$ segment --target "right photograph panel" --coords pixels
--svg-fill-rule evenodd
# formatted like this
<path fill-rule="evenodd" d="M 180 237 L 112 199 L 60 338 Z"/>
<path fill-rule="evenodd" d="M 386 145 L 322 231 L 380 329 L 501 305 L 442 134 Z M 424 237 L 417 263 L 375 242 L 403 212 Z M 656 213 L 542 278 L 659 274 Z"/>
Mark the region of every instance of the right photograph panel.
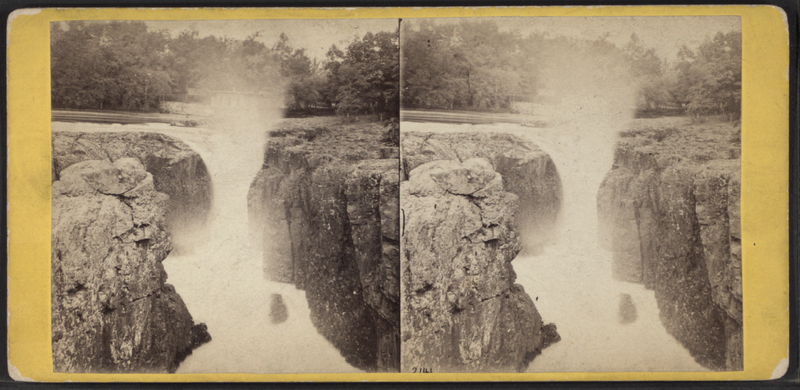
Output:
<path fill-rule="evenodd" d="M 741 24 L 739 16 L 655 17 L 528 17 L 405 19 L 401 21 L 401 368 L 403 372 L 553 372 L 707 371 L 743 370 L 740 208 L 741 104 Z"/>

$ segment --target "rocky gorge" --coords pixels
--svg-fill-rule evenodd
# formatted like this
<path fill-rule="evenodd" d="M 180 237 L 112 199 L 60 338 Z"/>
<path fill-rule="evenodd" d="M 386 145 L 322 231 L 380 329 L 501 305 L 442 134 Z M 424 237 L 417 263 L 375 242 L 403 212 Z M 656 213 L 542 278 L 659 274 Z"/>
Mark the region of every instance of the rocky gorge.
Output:
<path fill-rule="evenodd" d="M 364 370 L 396 372 L 400 370 L 399 203 L 399 151 L 380 123 L 310 125 L 299 121 L 287 122 L 269 134 L 262 168 L 252 182 L 248 196 L 248 208 L 252 237 L 262 247 L 265 276 L 270 280 L 292 284 L 305 291 L 313 324 L 322 335 L 334 345 L 351 365 Z"/>
<path fill-rule="evenodd" d="M 635 128 L 623 133 L 615 153 L 613 167 L 604 178 L 597 195 L 600 243 L 612 251 L 612 271 L 615 279 L 641 284 L 654 290 L 662 321 L 668 332 L 680 342 L 702 366 L 715 370 L 743 370 L 741 238 L 740 225 L 740 129 L 730 123 L 702 123 L 675 127 Z"/>
<path fill-rule="evenodd" d="M 343 368 L 390 372 L 481 372 L 546 371 L 570 361 L 579 368 L 583 355 L 617 353 L 643 341 L 632 333 L 661 332 L 689 361 L 717 371 L 743 368 L 739 145 L 737 128 L 725 122 L 659 128 L 635 127 L 621 135 L 612 166 L 595 197 L 593 190 L 578 214 L 598 214 L 599 227 L 592 221 L 587 237 L 598 237 L 606 252 L 593 241 L 584 258 L 549 243 L 578 229 L 563 227 L 562 203 L 569 198 L 570 169 L 563 169 L 561 152 L 537 138 L 494 132 L 403 132 L 400 158 L 396 129 L 373 122 L 316 122 L 299 119 L 284 122 L 271 132 L 266 145 L 252 141 L 252 169 L 235 177 L 242 187 L 232 196 L 214 192 L 217 203 L 238 205 L 242 215 L 217 227 L 214 244 L 194 247 L 191 240 L 180 240 L 211 219 L 211 170 L 220 190 L 241 166 L 231 163 L 228 171 L 216 169 L 240 144 L 211 153 L 200 147 L 206 161 L 180 140 L 158 133 L 53 133 L 52 327 L 55 370 L 71 372 L 172 372 L 190 351 L 210 338 L 202 320 L 218 339 L 183 362 L 180 372 L 211 372 L 215 358 L 233 352 L 252 357 L 257 349 L 284 361 L 279 339 L 318 332 L 310 354 L 297 353 L 299 362 L 327 347 Z M 574 304 L 585 295 L 564 293 L 577 284 L 597 293 L 588 281 L 598 279 L 619 301 L 619 314 L 596 304 L 603 297 Z M 247 337 L 224 337 L 222 331 L 247 320 L 249 332 L 265 328 L 273 337 L 258 345 Z M 177 244 L 185 253 L 164 263 L 179 294 L 168 282 L 163 261 Z M 586 311 L 610 312 L 615 326 L 601 324 Z M 245 286 L 232 293 L 228 287 L 203 288 L 218 279 Z M 213 315 L 243 296 L 248 302 L 217 316 L 232 320 L 220 321 Z M 605 332 L 608 340 L 589 345 L 597 331 Z M 585 338 L 579 318 L 593 318 Z M 215 207 L 215 222 L 233 212 Z M 223 237 L 233 222 L 244 229 Z M 639 356 L 662 350 L 644 345 Z M 245 241 L 248 217 L 253 248 Z M 559 168 L 537 144 L 554 153 Z M 192 146 L 219 145 L 187 139 Z M 245 353 L 241 343 L 254 344 Z M 205 300 L 214 295 L 217 307 Z"/>
<path fill-rule="evenodd" d="M 156 189 L 156 175 L 147 171 L 140 159 L 127 157 L 122 152 L 97 159 L 90 153 L 75 154 L 78 134 L 54 134 L 54 180 L 52 187 L 51 307 L 53 364 L 55 372 L 174 372 L 182 360 L 195 348 L 211 339 L 204 324 L 195 324 L 183 301 L 172 286 L 166 283 L 167 276 L 161 263 L 173 248 L 166 223 L 172 201 L 168 195 Z M 125 136 L 104 135 L 98 138 L 110 143 L 125 144 Z M 102 149 L 87 137 L 79 144 L 88 151 Z"/>
<path fill-rule="evenodd" d="M 524 242 L 533 249 L 546 243 L 559 212 L 561 190 L 559 177 L 549 156 L 533 144 L 513 135 L 497 133 L 424 133 L 403 132 L 403 178 L 401 196 L 404 219 L 401 264 L 403 301 L 402 322 L 402 365 L 405 372 L 507 372 L 524 371 L 532 359 L 550 344 L 560 340 L 554 324 L 545 325 L 532 300 L 520 285 L 514 283 L 516 277 L 511 262 L 520 253 Z"/>
<path fill-rule="evenodd" d="M 457 160 L 437 160 L 422 165 L 409 172 L 409 178 L 401 187 L 405 220 L 401 261 L 403 288 L 402 333 L 402 366 L 409 372 L 503 372 L 524 371 L 531 360 L 547 345 L 558 340 L 554 324 L 544 325 L 531 299 L 521 286 L 514 283 L 516 276 L 510 263 L 521 249 L 513 224 L 519 197 L 503 190 L 503 179 L 487 159 L 473 158 L 462 163 Z"/>

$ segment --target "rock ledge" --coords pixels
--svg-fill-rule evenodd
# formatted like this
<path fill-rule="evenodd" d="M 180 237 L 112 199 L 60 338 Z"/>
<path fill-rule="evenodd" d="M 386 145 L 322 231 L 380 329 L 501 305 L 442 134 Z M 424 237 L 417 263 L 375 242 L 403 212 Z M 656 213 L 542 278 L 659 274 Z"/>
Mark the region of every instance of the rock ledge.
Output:
<path fill-rule="evenodd" d="M 401 186 L 405 224 L 402 238 L 404 247 L 401 259 L 403 300 L 402 323 L 402 365 L 409 373 L 414 367 L 437 372 L 495 372 L 524 371 L 541 349 L 559 339 L 554 324 L 544 325 L 533 302 L 520 285 L 514 284 L 516 278 L 511 262 L 520 251 L 519 239 L 514 229 L 518 197 L 514 194 L 503 190 L 503 177 L 493 169 L 489 159 L 471 158 L 462 163 L 457 160 L 434 161 L 423 164 L 411 170 Z"/>
<path fill-rule="evenodd" d="M 184 303 L 173 287 L 166 283 L 167 276 L 161 263 L 171 250 L 170 238 L 163 228 L 169 197 L 155 190 L 153 177 L 136 158 L 121 158 L 113 163 L 103 160 L 85 160 L 71 165 L 60 171 L 60 180 L 53 182 L 52 215 L 52 341 L 54 372 L 174 372 L 182 360 L 194 348 L 210 339 L 204 324 L 195 325 Z"/>

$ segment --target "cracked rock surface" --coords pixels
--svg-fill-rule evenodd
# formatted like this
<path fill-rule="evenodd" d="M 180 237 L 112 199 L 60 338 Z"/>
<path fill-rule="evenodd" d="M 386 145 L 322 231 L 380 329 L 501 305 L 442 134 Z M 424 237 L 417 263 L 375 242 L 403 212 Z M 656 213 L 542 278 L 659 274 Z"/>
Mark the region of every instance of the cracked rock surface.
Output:
<path fill-rule="evenodd" d="M 143 132 L 53 132 L 52 137 L 53 153 L 52 180 L 57 181 L 63 174 L 63 170 L 77 163 L 88 160 L 108 160 L 113 162 L 125 158 L 135 158 L 152 176 L 152 181 L 156 191 L 168 194 L 171 203 L 165 212 L 165 228 L 171 235 L 174 249 L 178 252 L 189 251 L 195 243 L 202 240 L 200 233 L 207 221 L 211 209 L 212 195 L 211 177 L 201 156 L 182 141 L 164 134 Z"/>
<path fill-rule="evenodd" d="M 51 277 L 52 343 L 54 372 L 173 372 L 191 349 L 210 339 L 203 324 L 195 325 L 184 303 L 173 287 L 166 283 L 167 276 L 161 263 L 171 250 L 170 238 L 163 228 L 169 197 L 155 190 L 153 177 L 136 158 L 121 158 L 112 163 L 106 160 L 84 160 L 64 168 L 52 188 L 52 262 Z"/>
<path fill-rule="evenodd" d="M 517 195 L 504 191 L 502 175 L 496 172 L 488 159 L 472 158 L 462 162 L 455 160 L 432 161 L 418 166 L 409 172 L 408 180 L 401 183 L 401 196 L 405 221 L 402 238 L 403 242 L 401 262 L 403 300 L 401 361 L 404 371 L 412 372 L 415 368 L 432 372 L 498 372 L 523 371 L 544 346 L 559 339 L 552 324 L 545 328 L 533 302 L 520 285 L 514 284 L 516 278 L 511 262 L 520 251 L 519 239 L 515 231 L 515 214 L 518 203 Z"/>
<path fill-rule="evenodd" d="M 403 150 L 401 172 L 403 178 L 407 179 L 408 173 L 423 164 L 439 160 L 455 160 L 463 162 L 473 158 L 483 158 L 489 161 L 496 172 L 501 175 L 500 183 L 505 191 L 515 194 L 519 199 L 515 221 L 524 251 L 536 252 L 552 238 L 557 218 L 561 208 L 562 186 L 556 167 L 550 156 L 535 144 L 527 140 L 517 136 L 500 132 L 492 133 L 450 133 L 404 132 L 401 141 Z M 482 185 L 479 178 L 473 178 L 472 184 L 453 181 L 455 191 L 470 192 L 472 187 Z M 456 171 L 448 174 L 459 175 Z"/>

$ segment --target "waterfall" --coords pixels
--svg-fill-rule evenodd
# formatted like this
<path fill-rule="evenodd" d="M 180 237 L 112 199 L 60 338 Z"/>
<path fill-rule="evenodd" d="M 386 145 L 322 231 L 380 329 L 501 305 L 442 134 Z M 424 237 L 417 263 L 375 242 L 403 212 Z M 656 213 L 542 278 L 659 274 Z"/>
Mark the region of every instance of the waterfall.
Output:
<path fill-rule="evenodd" d="M 256 244 L 249 242 L 247 200 L 249 186 L 262 164 L 267 131 L 280 120 L 279 111 L 263 109 L 218 113 L 207 128 L 185 128 L 173 135 L 185 141 L 203 157 L 211 175 L 214 194 L 211 221 L 206 237 L 190 254 L 168 257 L 163 263 L 169 275 L 168 282 L 174 285 L 197 322 L 205 322 L 213 340 L 197 349 L 179 366 L 178 373 L 233 372 L 268 373 L 352 372 L 357 370 L 348 364 L 336 349 L 317 332 L 310 319 L 310 312 L 304 291 L 296 289 L 294 285 L 269 281 L 264 278 L 262 252 Z M 280 294 L 288 312 L 288 320 L 273 325 L 269 317 L 272 294 Z"/>
<path fill-rule="evenodd" d="M 249 242 L 247 200 L 249 185 L 262 165 L 267 131 L 282 119 L 279 110 L 262 107 L 258 110 L 240 110 L 216 113 L 206 127 L 180 127 L 159 123 L 128 125 L 54 122 L 53 131 L 125 132 L 130 131 L 158 132 L 180 139 L 201 155 L 212 177 L 213 203 L 209 224 L 203 232 L 198 232 L 192 248 L 179 254 L 171 253 L 162 263 L 168 275 L 167 283 L 173 285 L 192 315 L 195 323 L 205 323 L 213 340 L 197 348 L 178 368 L 178 373 L 297 373 L 356 372 L 360 371 L 348 364 L 335 347 L 317 332 L 310 319 L 310 312 L 304 291 L 296 289 L 294 285 L 269 281 L 264 278 L 262 253 L 259 247 Z M 285 322 L 273 323 L 269 316 L 273 299 L 272 294 L 281 294 L 288 316 Z"/>
<path fill-rule="evenodd" d="M 531 140 L 548 153 L 554 161 L 561 179 L 563 197 L 555 241 L 539 255 L 516 258 L 512 264 L 518 276 L 517 283 L 521 284 L 534 301 L 544 321 L 556 323 L 562 340 L 546 349 L 529 366 L 528 372 L 645 371 L 705 371 L 675 339 L 667 333 L 659 318 L 659 312 L 654 291 L 645 289 L 642 285 L 612 280 L 611 252 L 600 247 L 598 238 L 597 193 L 604 176 L 611 168 L 619 131 L 625 130 L 632 117 L 635 96 L 623 87 L 613 89 L 608 79 L 596 78 L 589 82 L 583 80 L 578 84 L 573 83 L 560 104 L 542 112 L 552 126 L 544 128 L 514 129 L 513 133 Z M 619 323 L 620 294 L 630 294 L 639 317 L 633 323 Z"/>

